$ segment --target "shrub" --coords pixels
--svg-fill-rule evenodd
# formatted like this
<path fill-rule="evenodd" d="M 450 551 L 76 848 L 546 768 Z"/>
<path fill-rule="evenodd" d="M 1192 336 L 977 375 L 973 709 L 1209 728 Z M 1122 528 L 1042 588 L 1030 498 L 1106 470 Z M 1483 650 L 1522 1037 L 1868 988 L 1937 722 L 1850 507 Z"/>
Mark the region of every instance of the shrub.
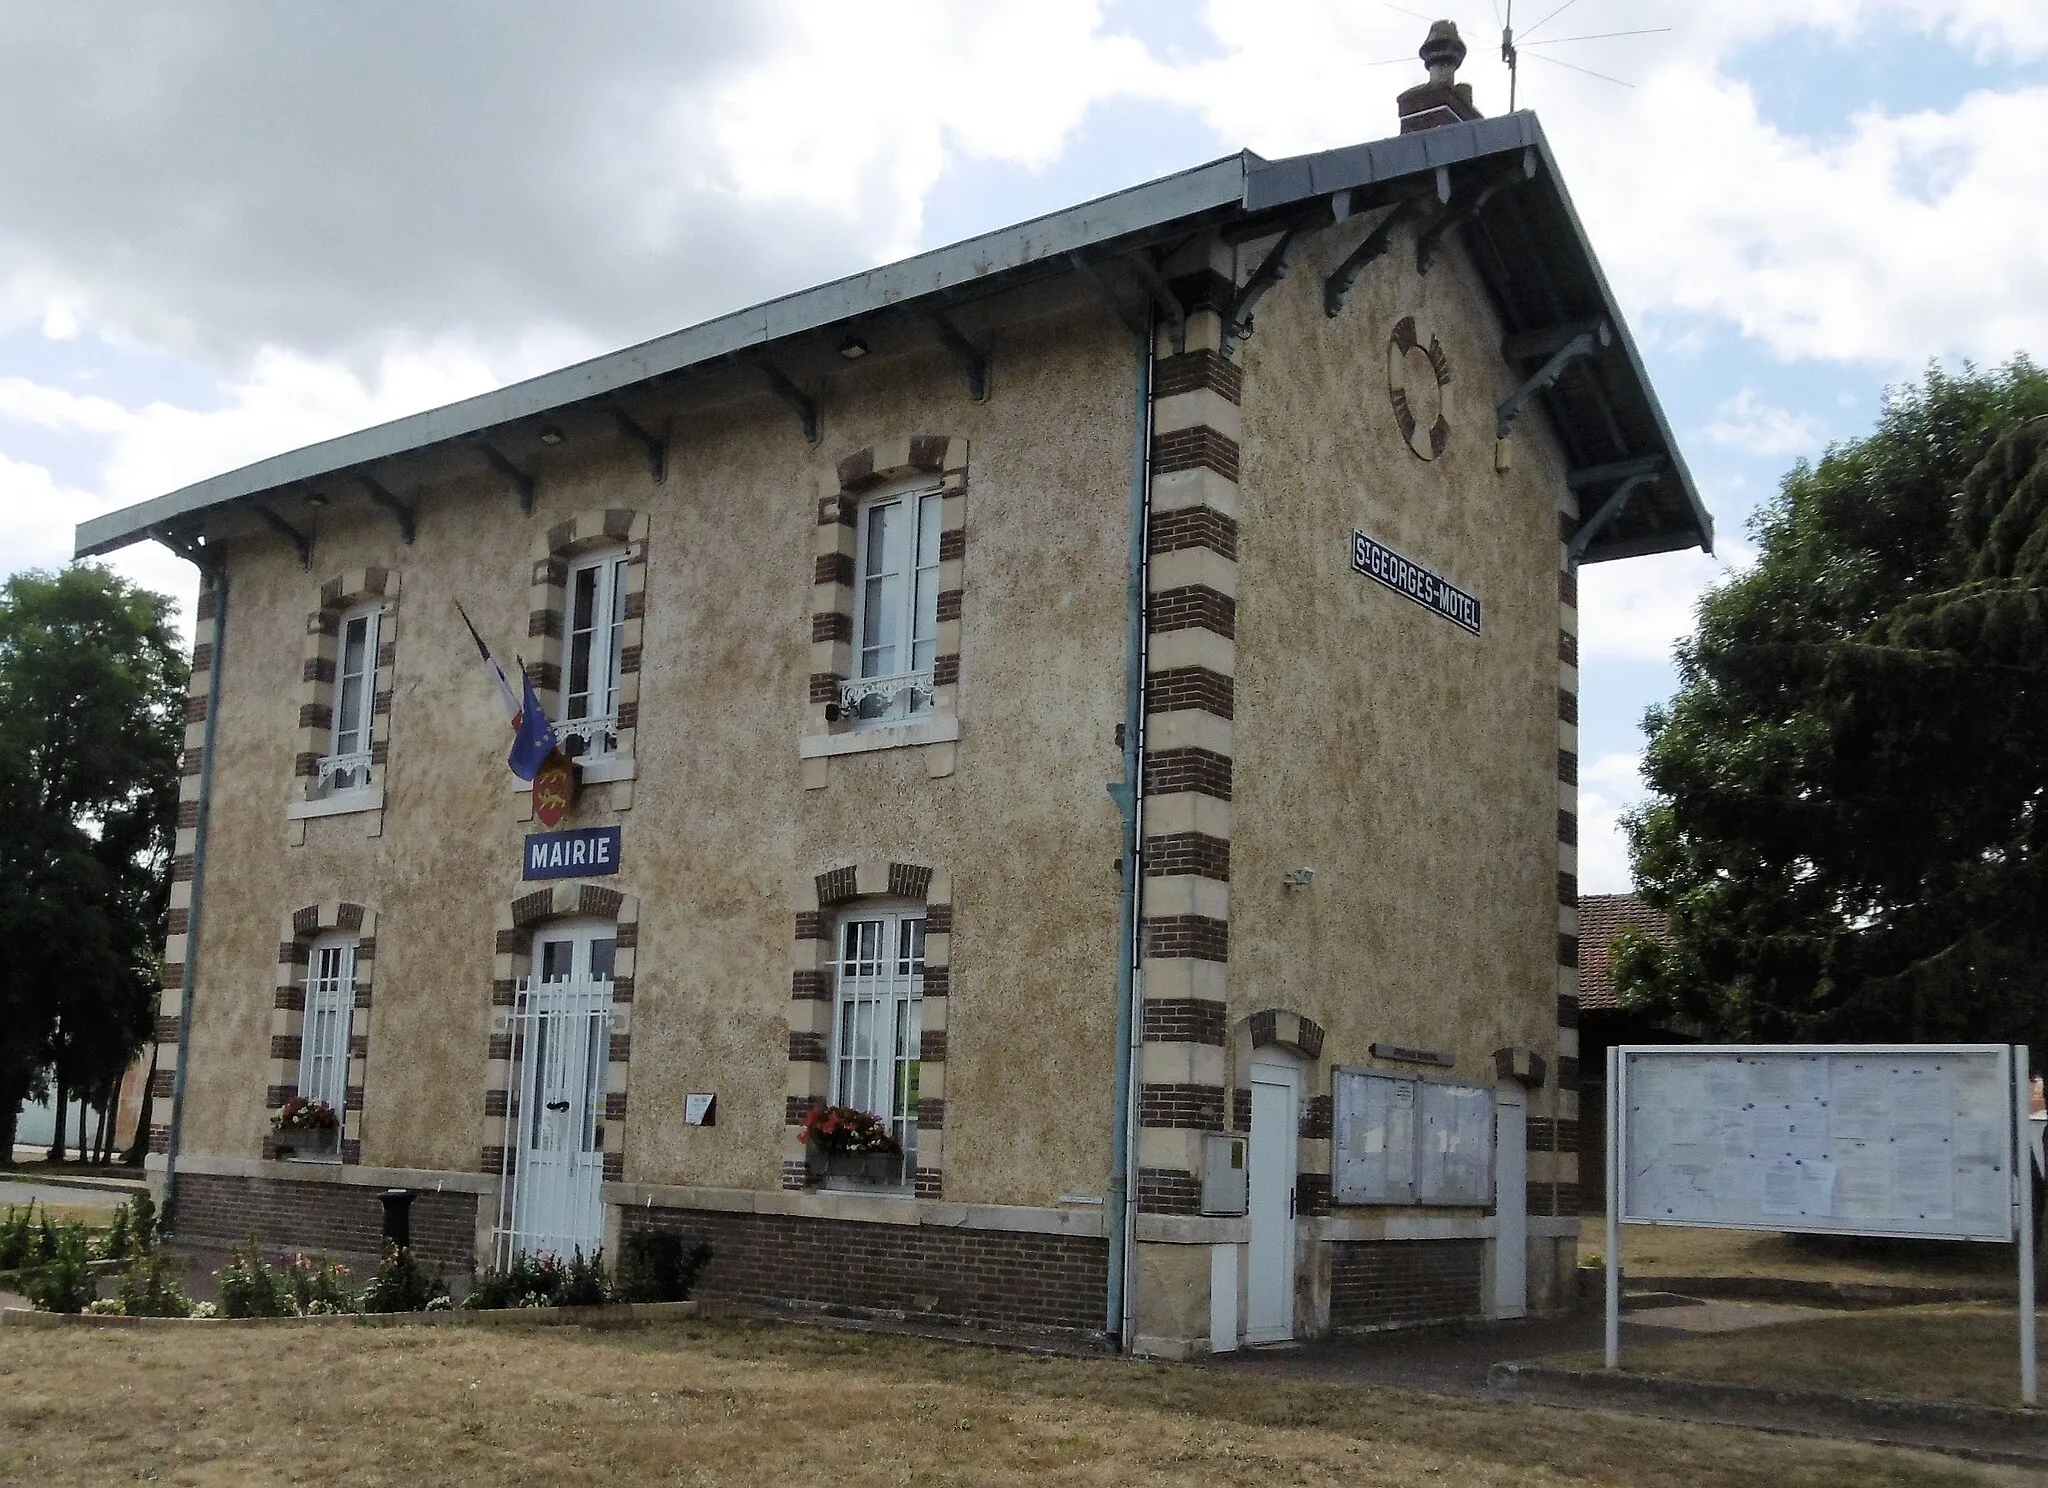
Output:
<path fill-rule="evenodd" d="M 132 1253 L 138 1255 L 146 1253 L 154 1248 L 159 1236 L 159 1221 L 156 1207 L 148 1191 L 137 1191 L 124 1207 L 128 1210 Z"/>
<path fill-rule="evenodd" d="M 127 1316 L 190 1317 L 194 1305 L 182 1286 L 183 1261 L 163 1252 L 153 1252 L 136 1258 L 120 1280 L 119 1297 L 122 1312 Z"/>
<path fill-rule="evenodd" d="M 603 1255 L 601 1247 L 586 1260 L 579 1247 L 573 1254 L 553 1298 L 553 1305 L 565 1307 L 603 1305 L 613 1300 L 615 1289 L 603 1266 Z"/>
<path fill-rule="evenodd" d="M 357 1297 L 348 1283 L 352 1273 L 350 1268 L 325 1256 L 310 1257 L 302 1253 L 292 1253 L 283 1257 L 278 1275 L 293 1309 L 302 1316 L 356 1311 Z"/>
<path fill-rule="evenodd" d="M 56 1313 L 78 1313 L 95 1299 L 96 1281 L 90 1267 L 91 1256 L 86 1229 L 75 1222 L 65 1224 L 59 1231 L 50 1226 L 46 1215 L 43 1229 L 49 1236 L 51 1254 L 36 1273 L 27 1279 L 24 1290 L 32 1305 L 41 1310 Z"/>
<path fill-rule="evenodd" d="M 358 1298 L 358 1308 L 365 1313 L 393 1313 L 425 1310 L 436 1297 L 447 1296 L 447 1284 L 442 1276 L 426 1272 L 410 1249 L 387 1243 L 377 1270 Z"/>
<path fill-rule="evenodd" d="M 253 1234 L 244 1246 L 231 1247 L 226 1264 L 215 1275 L 219 1306 L 224 1315 L 232 1318 L 289 1316 L 298 1310 L 289 1280 L 265 1264 L 259 1244 Z"/>
<path fill-rule="evenodd" d="M 36 1223 L 36 1203 L 32 1201 L 24 1207 L 9 1206 L 0 1216 L 0 1271 L 12 1270 L 39 1264 L 51 1258 L 42 1251 L 42 1239 L 47 1226 L 39 1227 Z"/>
<path fill-rule="evenodd" d="M 616 1291 L 619 1300 L 634 1302 L 667 1302 L 688 1300 L 695 1281 L 712 1256 L 709 1244 L 687 1241 L 684 1237 L 663 1231 L 641 1230 L 630 1233 L 623 1239 Z"/>
<path fill-rule="evenodd" d="M 104 1259 L 120 1259 L 127 1255 L 133 1240 L 130 1211 L 126 1203 L 116 1209 L 108 1227 L 98 1238 L 95 1248 L 98 1257 Z"/>
<path fill-rule="evenodd" d="M 487 1269 L 477 1280 L 464 1304 L 468 1308 L 481 1310 L 529 1306 L 551 1306 L 563 1285 L 568 1271 L 553 1254 L 534 1255 L 520 1254 L 504 1269 Z"/>

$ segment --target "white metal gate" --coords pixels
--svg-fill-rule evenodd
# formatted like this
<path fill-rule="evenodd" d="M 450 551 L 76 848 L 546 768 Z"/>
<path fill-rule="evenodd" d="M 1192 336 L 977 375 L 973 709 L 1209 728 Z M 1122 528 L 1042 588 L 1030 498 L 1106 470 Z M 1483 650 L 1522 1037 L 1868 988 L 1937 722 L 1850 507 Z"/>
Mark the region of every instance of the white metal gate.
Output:
<path fill-rule="evenodd" d="M 599 1144 L 611 1031 L 611 942 L 573 933 L 535 950 L 543 975 L 520 982 L 511 1022 L 514 1074 L 508 1095 L 505 1133 L 506 1171 L 501 1185 L 494 1263 L 503 1266 L 516 1254 L 592 1255 L 602 1242 L 603 1152 Z"/>

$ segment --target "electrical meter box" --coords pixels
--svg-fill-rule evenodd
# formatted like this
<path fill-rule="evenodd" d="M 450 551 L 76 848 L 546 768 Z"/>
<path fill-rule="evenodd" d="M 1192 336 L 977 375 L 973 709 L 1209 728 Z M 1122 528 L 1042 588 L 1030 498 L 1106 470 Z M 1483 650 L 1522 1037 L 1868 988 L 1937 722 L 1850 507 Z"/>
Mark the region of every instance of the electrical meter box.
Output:
<path fill-rule="evenodd" d="M 1248 1209 L 1247 1139 L 1242 1136 L 1209 1134 L 1204 1136 L 1200 1212 L 1206 1215 L 1244 1215 Z"/>

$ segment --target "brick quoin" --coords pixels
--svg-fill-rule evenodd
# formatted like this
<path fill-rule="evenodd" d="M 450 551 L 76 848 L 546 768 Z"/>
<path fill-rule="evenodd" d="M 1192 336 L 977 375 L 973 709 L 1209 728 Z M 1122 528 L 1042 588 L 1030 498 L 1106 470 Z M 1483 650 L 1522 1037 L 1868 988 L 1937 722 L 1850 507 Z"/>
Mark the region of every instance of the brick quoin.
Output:
<path fill-rule="evenodd" d="M 1147 608 L 1149 630 L 1155 634 L 1193 628 L 1207 630 L 1226 638 L 1235 638 L 1235 599 L 1207 586 L 1191 585 L 1160 591 L 1153 594 Z"/>
<path fill-rule="evenodd" d="M 1147 677 L 1145 705 L 1148 712 L 1155 714 L 1183 710 L 1200 710 L 1225 719 L 1234 719 L 1234 680 L 1207 668 L 1190 666 L 1153 672 Z"/>
<path fill-rule="evenodd" d="M 1145 869 L 1148 876 L 1192 875 L 1227 883 L 1230 876 L 1230 844 L 1228 839 L 1188 832 L 1146 838 Z"/>
<path fill-rule="evenodd" d="M 1232 762 L 1229 757 L 1200 748 L 1186 747 L 1149 754 L 1145 764 L 1145 793 L 1154 796 L 1184 792 L 1193 792 L 1228 802 L 1232 797 Z"/>
<path fill-rule="evenodd" d="M 1202 1084 L 1160 1083 L 1141 1086 L 1139 1116 L 1141 1126 L 1153 1129 L 1220 1131 L 1224 1129 L 1224 1092 L 1222 1087 Z"/>
<path fill-rule="evenodd" d="M 1226 360 L 1216 351 L 1204 349 L 1165 357 L 1155 362 L 1153 372 L 1153 393 L 1156 398 L 1164 398 L 1191 391 L 1213 390 L 1233 404 L 1241 402 L 1243 371 L 1233 362 Z"/>
<path fill-rule="evenodd" d="M 651 1229 L 709 1243 L 713 1254 L 695 1292 L 700 1298 L 760 1305 L 840 1308 L 913 1317 L 924 1321 L 1100 1332 L 1109 1254 L 1104 1239 L 998 1231 L 866 1224 L 848 1221 L 632 1206 L 621 1214 L 627 1234 Z"/>
<path fill-rule="evenodd" d="M 1143 1006 L 1142 1028 L 1144 1041 L 1152 1043 L 1187 1043 L 1213 1047 L 1224 1047 L 1227 1034 L 1227 1009 L 1225 1003 L 1202 999 L 1147 999 Z"/>
<path fill-rule="evenodd" d="M 1206 548 L 1234 562 L 1238 556 L 1239 529 L 1235 519 L 1207 507 L 1191 507 L 1153 513 L 1148 526 L 1148 550 L 1153 556 L 1193 548 Z"/>
<path fill-rule="evenodd" d="M 1143 922 L 1144 945 L 1143 954 L 1147 957 L 1174 959 L 1186 958 L 1219 961 L 1228 960 L 1228 925 L 1225 921 L 1198 915 L 1149 917 Z"/>
<path fill-rule="evenodd" d="M 1409 1323 L 1474 1317 L 1481 1313 L 1482 1242 L 1478 1240 L 1335 1242 L 1331 1248 L 1331 1325 L 1334 1331 L 1361 1330 Z"/>

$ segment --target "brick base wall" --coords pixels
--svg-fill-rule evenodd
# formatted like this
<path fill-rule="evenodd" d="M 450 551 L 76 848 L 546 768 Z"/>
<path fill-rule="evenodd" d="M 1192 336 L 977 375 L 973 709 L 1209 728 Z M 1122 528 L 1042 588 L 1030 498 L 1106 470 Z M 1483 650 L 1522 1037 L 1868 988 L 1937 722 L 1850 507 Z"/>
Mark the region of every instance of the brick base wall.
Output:
<path fill-rule="evenodd" d="M 176 1178 L 172 1238 L 183 1243 L 211 1246 L 239 1245 L 253 1232 L 268 1250 L 291 1249 L 375 1256 L 382 1248 L 383 1211 L 378 1189 L 325 1182 L 180 1173 Z M 477 1201 L 474 1194 L 419 1192 L 410 1209 L 410 1230 L 414 1250 L 423 1261 L 467 1268 L 473 1260 Z"/>
<path fill-rule="evenodd" d="M 709 1243 L 713 1255 L 694 1292 L 699 1298 L 772 1306 L 800 1306 L 902 1315 L 923 1321 L 1102 1332 L 1107 1284 L 1108 1248 L 1105 1240 L 1002 1231 L 897 1226 L 795 1217 L 636 1207 L 621 1215 L 626 1232 L 655 1228 Z"/>
<path fill-rule="evenodd" d="M 1375 1328 L 1473 1317 L 1482 1311 L 1482 1245 L 1480 1240 L 1335 1242 L 1332 1246 L 1330 1322 L 1334 1330 Z"/>

